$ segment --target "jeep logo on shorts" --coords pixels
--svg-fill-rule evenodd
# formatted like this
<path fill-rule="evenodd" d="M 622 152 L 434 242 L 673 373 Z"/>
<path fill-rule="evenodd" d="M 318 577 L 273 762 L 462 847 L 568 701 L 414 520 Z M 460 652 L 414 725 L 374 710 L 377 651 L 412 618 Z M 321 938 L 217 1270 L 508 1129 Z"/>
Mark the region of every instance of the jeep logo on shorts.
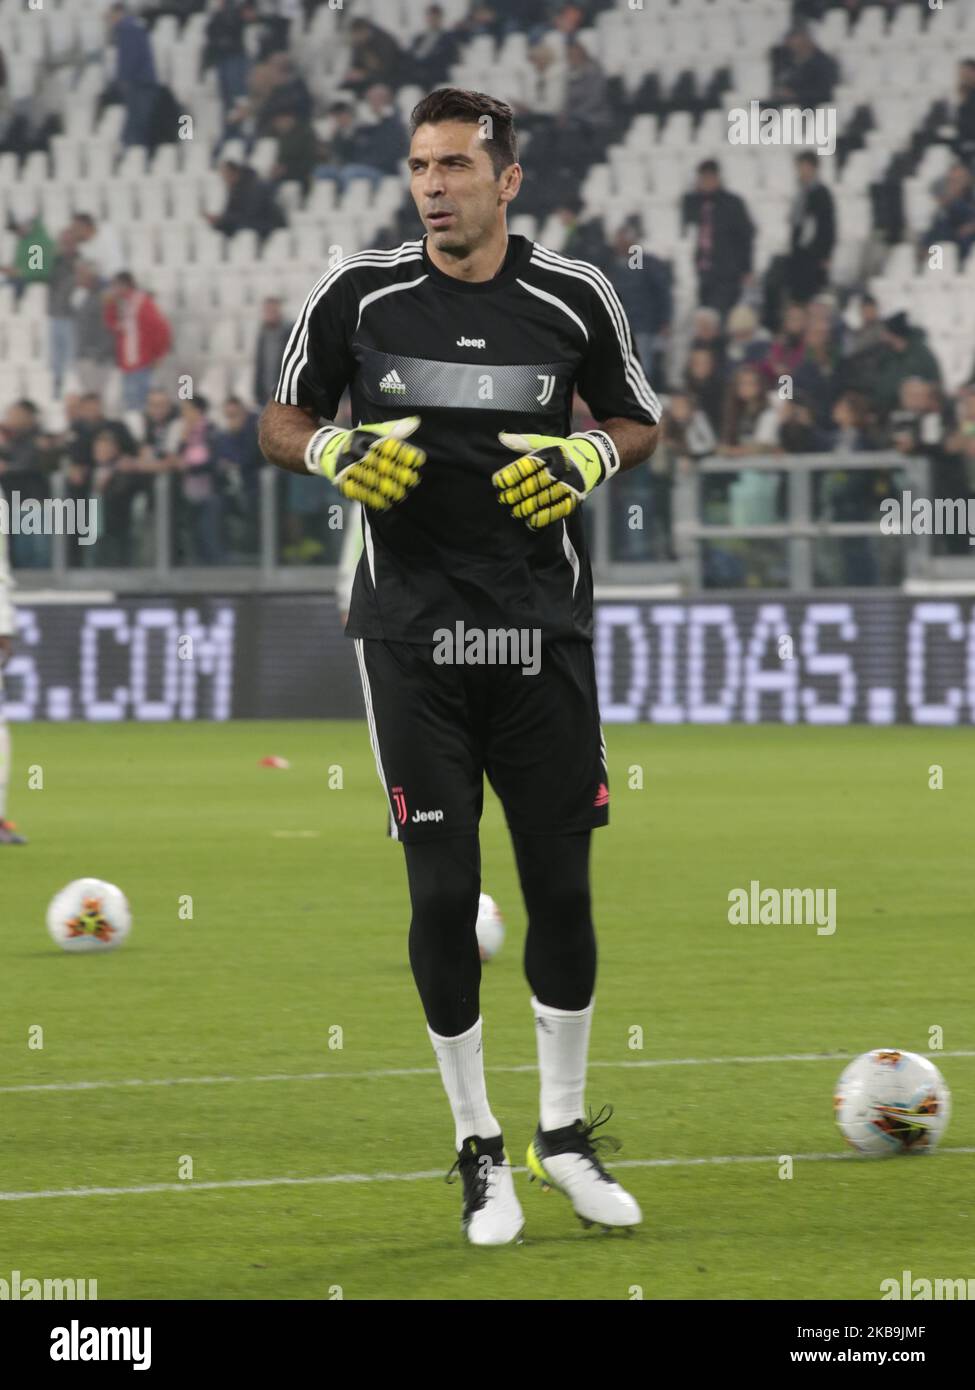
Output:
<path fill-rule="evenodd" d="M 486 340 L 482 338 L 473 339 L 462 336 L 456 342 L 457 347 L 473 347 L 482 349 L 486 347 Z"/>
<path fill-rule="evenodd" d="M 442 822 L 444 818 L 444 812 L 440 809 L 428 811 L 416 811 L 412 818 L 412 823 L 425 822 Z"/>

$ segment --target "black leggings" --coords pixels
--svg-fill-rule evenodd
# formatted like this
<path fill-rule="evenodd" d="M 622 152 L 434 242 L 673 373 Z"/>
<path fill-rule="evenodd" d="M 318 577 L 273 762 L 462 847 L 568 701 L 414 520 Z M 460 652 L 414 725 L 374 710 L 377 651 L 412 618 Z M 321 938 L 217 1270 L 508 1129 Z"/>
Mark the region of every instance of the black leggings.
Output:
<path fill-rule="evenodd" d="M 404 845 L 412 908 L 409 942 L 410 962 L 428 1023 L 433 1031 L 447 1038 L 469 1030 L 478 1019 L 481 966 L 475 932 L 480 886 L 480 849 L 477 835 Z M 528 921 L 524 958 L 525 975 L 536 998 L 552 1007 L 574 1011 L 587 1007 L 592 997 L 596 971 L 596 941 L 591 915 L 589 876 L 590 831 L 559 836 L 512 836 Z"/>

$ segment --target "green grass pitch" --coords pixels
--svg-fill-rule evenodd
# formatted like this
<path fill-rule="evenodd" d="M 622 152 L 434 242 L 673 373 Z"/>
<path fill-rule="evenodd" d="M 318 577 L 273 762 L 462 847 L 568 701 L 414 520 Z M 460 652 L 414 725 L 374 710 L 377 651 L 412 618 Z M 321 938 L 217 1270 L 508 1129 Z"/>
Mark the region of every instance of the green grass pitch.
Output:
<path fill-rule="evenodd" d="M 612 826 L 594 836 L 594 885 L 600 961 L 588 1102 L 614 1104 L 621 1176 L 642 1204 L 646 1224 L 632 1237 L 583 1230 L 564 1198 L 515 1175 L 528 1223 L 522 1245 L 473 1250 L 459 1234 L 460 1188 L 441 1181 L 453 1158 L 452 1129 L 405 956 L 408 908 L 401 847 L 382 838 L 384 806 L 363 724 L 339 723 L 15 727 L 11 813 L 32 840 L 26 849 L 0 849 L 0 1103 L 0 1276 L 97 1279 L 99 1298 L 543 1299 L 878 1298 L 882 1279 L 975 1277 L 975 1034 L 973 1030 L 975 747 L 970 730 L 609 726 Z M 832 1118 L 832 1089 L 846 1056 L 880 1045 L 928 1051 L 931 1028 L 943 1029 L 943 1069 L 955 1102 L 943 1153 L 877 1162 L 847 1156 Z M 484 887 L 501 903 L 509 929 L 503 953 L 485 968 L 482 995 L 490 1095 L 517 1165 L 538 1118 L 533 1026 L 520 960 L 525 921 L 500 807 L 489 797 L 482 828 Z M 67 956 L 48 939 L 42 919 L 51 894 L 70 879 L 91 874 L 119 882 L 132 901 L 136 922 L 129 943 L 107 956 Z M 729 926 L 727 893 L 754 878 L 764 886 L 836 888 L 838 930 L 822 937 L 810 926 Z M 266 753 L 290 758 L 290 772 L 258 768 Z M 44 789 L 26 790 L 29 766 L 42 768 Z M 930 765 L 943 766 L 944 789 L 929 789 Z M 121 1189 L 113 1195 L 59 1195 L 90 1187 Z M 342 789 L 327 785 L 332 765 L 342 766 Z M 643 768 L 643 790 L 628 787 L 634 765 Z M 780 1177 L 782 1155 L 794 1156 L 793 1177 Z M 44 1048 L 27 1045 L 39 1024 Z"/>

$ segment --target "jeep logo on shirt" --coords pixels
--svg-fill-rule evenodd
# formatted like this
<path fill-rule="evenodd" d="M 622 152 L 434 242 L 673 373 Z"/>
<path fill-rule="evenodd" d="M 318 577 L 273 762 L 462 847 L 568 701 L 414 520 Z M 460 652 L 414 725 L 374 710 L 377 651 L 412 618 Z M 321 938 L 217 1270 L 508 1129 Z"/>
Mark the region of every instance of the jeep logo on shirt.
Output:
<path fill-rule="evenodd" d="M 482 338 L 473 339 L 461 336 L 456 342 L 457 347 L 473 347 L 482 349 L 486 347 L 486 340 Z"/>

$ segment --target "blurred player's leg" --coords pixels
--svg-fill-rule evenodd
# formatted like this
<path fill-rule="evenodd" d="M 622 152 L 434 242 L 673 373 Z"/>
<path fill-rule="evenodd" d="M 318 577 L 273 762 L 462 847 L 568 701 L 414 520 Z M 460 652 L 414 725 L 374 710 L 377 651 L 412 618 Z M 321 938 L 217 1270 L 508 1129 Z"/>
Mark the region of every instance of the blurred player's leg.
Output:
<path fill-rule="evenodd" d="M 0 845 L 21 845 L 26 843 L 25 839 L 17 834 L 12 824 L 6 820 L 6 804 L 11 756 L 11 743 L 9 727 L 0 714 Z"/>
<path fill-rule="evenodd" d="M 529 1173 L 568 1196 L 577 1214 L 587 1224 L 597 1222 L 605 1226 L 631 1226 L 643 1219 L 638 1204 L 604 1168 L 595 1152 L 601 1138 L 592 1139 L 593 1131 L 603 1120 L 584 1122 L 584 1096 L 596 966 L 596 945 L 590 906 L 589 863 L 590 831 L 559 836 L 512 835 L 528 917 L 525 957 L 525 973 L 532 988 L 540 1075 L 540 1124 L 528 1151 Z"/>
<path fill-rule="evenodd" d="M 516 1238 L 524 1223 L 504 1148 L 501 1128 L 490 1109 L 486 1088 L 479 1007 L 480 960 L 475 929 L 480 887 L 480 854 L 477 834 L 404 845 L 412 906 L 409 946 L 411 964 L 454 1121 L 458 1168 L 464 1185 L 463 1228 L 473 1244 L 504 1244 Z"/>

